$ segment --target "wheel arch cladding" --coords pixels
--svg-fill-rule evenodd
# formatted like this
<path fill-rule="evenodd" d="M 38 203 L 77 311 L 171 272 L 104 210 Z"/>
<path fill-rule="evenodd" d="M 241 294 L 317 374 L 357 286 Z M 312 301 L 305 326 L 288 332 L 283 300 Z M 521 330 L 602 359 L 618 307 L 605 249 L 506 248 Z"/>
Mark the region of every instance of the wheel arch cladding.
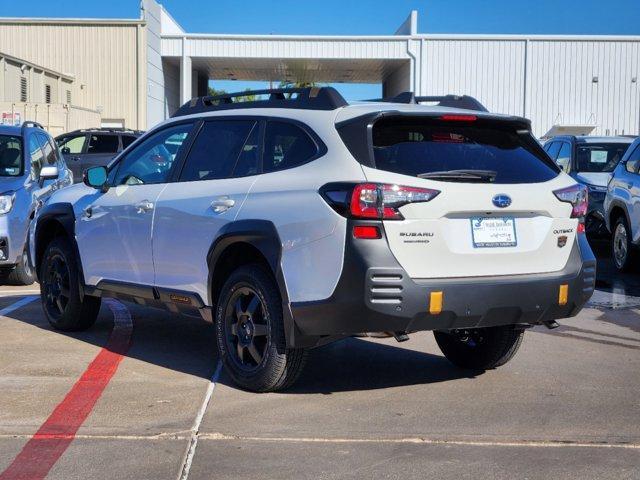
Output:
<path fill-rule="evenodd" d="M 75 235 L 75 215 L 71 203 L 56 203 L 47 205 L 41 210 L 37 220 L 35 235 L 35 260 L 34 264 L 36 271 L 36 277 L 38 277 L 45 250 L 51 239 L 59 235 L 66 235 L 72 242 L 78 263 L 80 266 L 80 259 L 74 239 Z M 82 271 L 80 277 L 83 278 Z"/>
<path fill-rule="evenodd" d="M 625 203 L 619 200 L 613 200 L 611 203 L 609 215 L 609 224 L 613 234 L 614 222 L 619 216 L 623 216 L 626 221 L 629 228 L 632 228 L 628 211 Z"/>
<path fill-rule="evenodd" d="M 287 345 L 291 345 L 294 337 L 294 324 L 285 280 L 281 267 L 282 246 L 280 238 L 275 226 L 272 222 L 264 220 L 239 220 L 225 225 L 220 231 L 216 239 L 210 247 L 207 257 L 209 272 L 207 286 L 209 305 L 216 310 L 219 292 L 231 271 L 240 266 L 252 263 L 261 263 L 266 266 L 274 278 L 281 296 L 285 336 L 287 341 Z"/>

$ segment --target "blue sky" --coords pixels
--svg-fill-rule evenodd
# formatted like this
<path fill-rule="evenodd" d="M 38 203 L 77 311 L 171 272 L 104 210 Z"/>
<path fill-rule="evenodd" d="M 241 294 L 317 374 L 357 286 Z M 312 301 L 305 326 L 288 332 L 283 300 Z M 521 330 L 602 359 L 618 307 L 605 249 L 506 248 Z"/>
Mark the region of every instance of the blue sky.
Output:
<path fill-rule="evenodd" d="M 178 22 L 189 32 L 210 33 L 360 35 L 392 34 L 413 8 L 419 11 L 419 33 L 488 33 L 640 35 L 640 0 L 375 0 L 366 1 L 324 0 L 320 2 L 305 2 L 289 0 L 268 1 L 242 0 L 165 0 L 161 2 Z M 0 16 L 29 17 L 63 17 L 134 18 L 139 16 L 139 2 L 135 0 L 83 1 L 71 0 L 28 0 L 20 2 L 13 0 L 0 0 Z M 379 86 L 350 86 L 342 84 L 337 87 L 349 98 L 363 98 L 379 95 Z M 234 90 L 265 85 L 239 82 L 216 82 L 215 87 Z"/>

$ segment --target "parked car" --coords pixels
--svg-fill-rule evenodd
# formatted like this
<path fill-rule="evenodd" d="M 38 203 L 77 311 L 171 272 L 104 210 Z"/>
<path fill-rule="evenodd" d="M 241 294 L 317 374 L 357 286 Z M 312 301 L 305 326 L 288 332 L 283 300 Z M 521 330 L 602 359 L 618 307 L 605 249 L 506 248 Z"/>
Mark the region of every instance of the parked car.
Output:
<path fill-rule="evenodd" d="M 604 206 L 606 225 L 612 236 L 612 253 L 615 266 L 619 271 L 629 271 L 634 267 L 635 251 L 640 243 L 640 175 L 639 171 L 640 161 L 640 138 L 634 141 L 614 171 L 611 180 L 608 185 Z"/>
<path fill-rule="evenodd" d="M 608 183 L 612 173 L 633 141 L 632 137 L 556 136 L 545 143 L 544 148 L 553 160 L 568 174 L 578 182 L 588 187 L 589 205 L 585 221 L 587 234 L 599 236 L 607 234 L 605 222 L 603 205 Z"/>
<path fill-rule="evenodd" d="M 595 259 L 582 231 L 587 205 L 586 188 L 561 171 L 531 134 L 528 119 L 452 107 L 459 102 L 467 107 L 469 97 L 444 96 L 436 107 L 416 104 L 424 98 L 406 94 L 386 102 L 348 104 L 333 87 L 255 91 L 269 100 L 233 102 L 248 92 L 195 99 L 181 107 L 171 118 L 150 131 L 108 166 L 87 169 L 84 183 L 56 193 L 38 217 L 33 250 L 45 316 L 56 329 L 71 330 L 87 329 L 95 322 L 102 296 L 118 296 L 194 312 L 215 323 L 218 350 L 227 372 L 240 387 L 256 391 L 279 390 L 291 385 L 301 372 L 308 349 L 348 336 L 368 332 L 392 332 L 399 341 L 415 331 L 432 330 L 444 355 L 456 365 L 477 370 L 496 368 L 512 359 L 528 326 L 557 327 L 555 320 L 576 315 L 594 291 Z"/>
<path fill-rule="evenodd" d="M 72 171 L 76 182 L 81 182 L 84 170 L 96 166 L 106 166 L 117 154 L 125 149 L 137 139 L 142 133 L 141 131 L 118 128 L 97 128 L 77 130 L 56 137 L 56 142 L 60 148 L 67 164 Z"/>
<path fill-rule="evenodd" d="M 36 122 L 26 122 L 19 126 L 0 125 L 0 276 L 2 280 L 10 283 L 28 285 L 34 283 L 34 274 L 27 259 L 28 251 L 27 243 L 29 226 L 39 205 L 43 202 L 56 190 L 73 183 L 71 173 L 67 168 L 55 143 L 48 133 Z"/>

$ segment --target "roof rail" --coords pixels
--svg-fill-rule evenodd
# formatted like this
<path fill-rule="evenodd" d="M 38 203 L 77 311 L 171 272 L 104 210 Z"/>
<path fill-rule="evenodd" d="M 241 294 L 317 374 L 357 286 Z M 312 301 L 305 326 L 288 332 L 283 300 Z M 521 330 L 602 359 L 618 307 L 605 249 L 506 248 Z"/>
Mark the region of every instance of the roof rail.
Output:
<path fill-rule="evenodd" d="M 284 108 L 318 110 L 333 110 L 346 105 L 346 100 L 332 87 L 307 87 L 303 88 L 292 88 L 253 90 L 213 96 L 197 97 L 181 106 L 171 117 L 175 117 L 213 111 L 250 108 Z M 236 101 L 241 98 L 256 95 L 269 95 L 268 100 Z"/>
<path fill-rule="evenodd" d="M 27 128 L 38 128 L 44 130 L 44 128 L 41 124 L 34 121 L 32 121 L 26 120 L 28 121 L 24 121 L 21 126 L 22 129 Z"/>
<path fill-rule="evenodd" d="M 101 132 L 107 132 L 128 133 L 141 134 L 145 132 L 142 130 L 136 130 L 123 127 L 95 127 L 91 128 L 79 129 L 66 133 L 78 133 Z"/>
<path fill-rule="evenodd" d="M 460 96 L 456 95 L 432 96 L 416 96 L 413 92 L 407 91 L 390 98 L 385 98 L 381 101 L 396 103 L 415 104 L 419 104 L 422 102 L 437 102 L 438 106 L 478 111 L 488 112 L 488 109 L 473 97 L 465 95 Z"/>

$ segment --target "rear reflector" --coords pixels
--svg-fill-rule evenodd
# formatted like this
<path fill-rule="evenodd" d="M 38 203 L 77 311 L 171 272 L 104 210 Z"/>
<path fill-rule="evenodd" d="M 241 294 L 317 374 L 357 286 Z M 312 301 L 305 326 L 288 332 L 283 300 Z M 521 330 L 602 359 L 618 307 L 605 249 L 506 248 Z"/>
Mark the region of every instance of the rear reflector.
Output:
<path fill-rule="evenodd" d="M 561 284 L 559 288 L 558 304 L 561 306 L 565 306 L 568 302 L 568 284 Z"/>
<path fill-rule="evenodd" d="M 442 313 L 443 301 L 443 294 L 442 290 L 437 292 L 431 292 L 430 294 L 429 309 L 429 313 L 434 315 Z"/>
<path fill-rule="evenodd" d="M 353 234 L 354 238 L 361 239 L 381 239 L 381 233 L 380 229 L 376 226 L 353 226 Z"/>

